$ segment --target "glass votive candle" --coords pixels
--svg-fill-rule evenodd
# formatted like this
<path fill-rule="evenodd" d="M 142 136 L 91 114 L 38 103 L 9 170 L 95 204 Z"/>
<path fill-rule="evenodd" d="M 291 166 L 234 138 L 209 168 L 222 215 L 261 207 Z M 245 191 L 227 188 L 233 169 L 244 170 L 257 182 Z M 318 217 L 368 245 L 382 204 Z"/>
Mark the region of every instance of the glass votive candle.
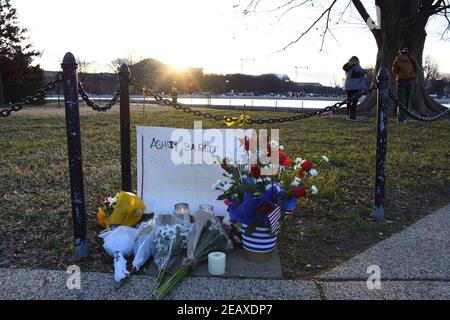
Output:
<path fill-rule="evenodd" d="M 165 212 L 156 215 L 156 220 L 157 224 L 162 225 L 173 225 L 174 221 L 173 220 L 173 214 L 170 214 L 169 212 Z"/>
<path fill-rule="evenodd" d="M 189 205 L 186 203 L 179 203 L 174 205 L 174 213 L 176 222 L 181 224 L 188 225 L 190 222 L 190 214 Z"/>
<path fill-rule="evenodd" d="M 214 207 L 213 205 L 205 204 L 204 204 L 199 206 L 199 210 L 205 211 L 211 213 L 213 216 L 214 214 Z"/>

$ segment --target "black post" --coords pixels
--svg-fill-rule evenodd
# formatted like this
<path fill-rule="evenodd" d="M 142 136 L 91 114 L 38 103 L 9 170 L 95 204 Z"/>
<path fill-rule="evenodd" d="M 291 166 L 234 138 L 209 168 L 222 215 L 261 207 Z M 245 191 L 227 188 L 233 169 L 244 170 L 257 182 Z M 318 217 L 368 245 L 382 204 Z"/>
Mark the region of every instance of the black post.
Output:
<path fill-rule="evenodd" d="M 130 134 L 130 92 L 129 88 L 130 84 L 130 71 L 127 65 L 123 64 L 121 67 L 119 72 L 121 92 L 120 95 L 120 122 L 121 144 L 121 169 L 122 187 L 122 191 L 126 191 L 131 192 L 132 187 L 131 172 L 131 157 Z"/>
<path fill-rule="evenodd" d="M 384 222 L 385 180 L 386 161 L 387 145 L 388 112 L 389 104 L 389 98 L 388 94 L 389 86 L 389 72 L 387 68 L 384 67 L 380 69 L 378 76 L 378 89 L 377 112 L 377 141 L 376 164 L 375 191 L 375 203 L 374 216 L 378 222 Z"/>
<path fill-rule="evenodd" d="M 81 147 L 80 124 L 78 98 L 78 84 L 77 65 L 73 54 L 69 52 L 64 57 L 62 65 L 63 73 L 63 81 L 65 105 L 66 125 L 68 148 L 69 171 L 70 179 L 71 198 L 73 222 L 75 251 L 74 253 L 76 261 L 88 256 L 88 245 L 86 237 L 86 219 L 85 202 Z"/>

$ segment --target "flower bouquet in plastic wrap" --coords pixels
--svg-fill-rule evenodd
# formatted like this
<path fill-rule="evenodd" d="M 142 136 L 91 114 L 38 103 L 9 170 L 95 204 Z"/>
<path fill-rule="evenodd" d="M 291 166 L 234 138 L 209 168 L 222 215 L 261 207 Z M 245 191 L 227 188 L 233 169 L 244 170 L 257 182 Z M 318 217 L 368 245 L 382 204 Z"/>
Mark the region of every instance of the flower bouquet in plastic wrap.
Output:
<path fill-rule="evenodd" d="M 169 269 L 173 262 L 175 257 L 179 255 L 183 248 L 183 243 L 181 233 L 181 227 L 178 225 L 164 225 L 160 226 L 157 226 L 154 243 L 155 248 L 154 259 L 155 264 L 158 268 L 159 272 L 153 287 L 153 292 L 155 292 L 164 279 L 168 269 Z"/>
<path fill-rule="evenodd" d="M 191 269 L 208 258 L 208 254 L 217 251 L 225 251 L 232 248 L 232 243 L 228 236 L 225 232 L 220 223 L 214 215 L 205 211 L 199 211 L 194 216 L 194 222 L 192 228 L 188 234 L 187 239 L 187 257 L 183 262 L 181 268 L 166 282 L 155 290 L 153 292 L 153 298 L 158 300 L 163 298 L 168 295 L 173 288 L 186 277 Z"/>

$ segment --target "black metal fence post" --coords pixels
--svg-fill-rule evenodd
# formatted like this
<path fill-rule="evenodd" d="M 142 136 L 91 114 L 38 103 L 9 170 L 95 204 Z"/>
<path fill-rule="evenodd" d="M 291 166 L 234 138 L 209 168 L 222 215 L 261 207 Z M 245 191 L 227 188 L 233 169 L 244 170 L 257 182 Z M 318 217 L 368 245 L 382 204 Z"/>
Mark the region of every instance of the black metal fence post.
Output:
<path fill-rule="evenodd" d="M 78 83 L 77 66 L 75 58 L 72 53 L 68 52 L 64 57 L 62 65 L 63 73 L 63 85 L 65 104 L 66 128 L 67 133 L 68 153 L 70 182 L 72 211 L 75 249 L 74 255 L 77 260 L 88 256 L 89 254 L 86 232 L 86 221 L 85 200 L 83 174 L 81 146 L 80 125 L 78 97 Z"/>
<path fill-rule="evenodd" d="M 387 143 L 388 114 L 389 102 L 388 89 L 389 91 L 389 72 L 387 68 L 384 67 L 380 69 L 378 76 L 378 88 L 377 111 L 377 140 L 376 163 L 375 190 L 375 203 L 374 216 L 378 222 L 384 222 L 385 191 L 385 175 L 386 165 Z"/>
<path fill-rule="evenodd" d="M 120 122 L 121 144 L 121 169 L 122 187 L 122 191 L 132 192 L 131 166 L 131 156 L 130 133 L 130 88 L 129 90 L 130 82 L 130 71 L 127 65 L 123 64 L 120 69 L 119 75 L 120 79 Z"/>

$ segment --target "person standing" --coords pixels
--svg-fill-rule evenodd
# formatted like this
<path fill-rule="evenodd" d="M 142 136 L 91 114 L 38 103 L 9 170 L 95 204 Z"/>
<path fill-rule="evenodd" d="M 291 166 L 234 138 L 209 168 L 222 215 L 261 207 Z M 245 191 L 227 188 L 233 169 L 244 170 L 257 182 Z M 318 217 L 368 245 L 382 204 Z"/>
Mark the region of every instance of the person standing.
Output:
<path fill-rule="evenodd" d="M 369 71 L 360 67 L 360 62 L 358 57 L 354 56 L 343 66 L 343 70 L 346 72 L 345 89 L 347 92 L 347 97 L 351 98 L 358 94 L 360 90 L 364 90 L 367 89 L 367 82 L 365 78 L 365 74 Z M 356 121 L 356 111 L 358 100 L 356 99 L 347 104 L 347 114 L 350 121 Z"/>
<path fill-rule="evenodd" d="M 418 68 L 417 60 L 409 54 L 409 50 L 407 47 L 403 47 L 399 50 L 399 54 L 393 62 L 392 71 L 396 76 L 397 90 L 397 94 L 398 98 L 402 105 L 409 107 L 410 98 L 413 84 L 417 74 Z M 397 106 L 397 118 L 399 123 L 407 123 L 407 117 L 405 111 L 401 108 Z"/>
<path fill-rule="evenodd" d="M 178 95 L 178 91 L 176 87 L 174 85 L 171 90 L 171 93 L 172 101 L 175 105 L 177 103 Z"/>

